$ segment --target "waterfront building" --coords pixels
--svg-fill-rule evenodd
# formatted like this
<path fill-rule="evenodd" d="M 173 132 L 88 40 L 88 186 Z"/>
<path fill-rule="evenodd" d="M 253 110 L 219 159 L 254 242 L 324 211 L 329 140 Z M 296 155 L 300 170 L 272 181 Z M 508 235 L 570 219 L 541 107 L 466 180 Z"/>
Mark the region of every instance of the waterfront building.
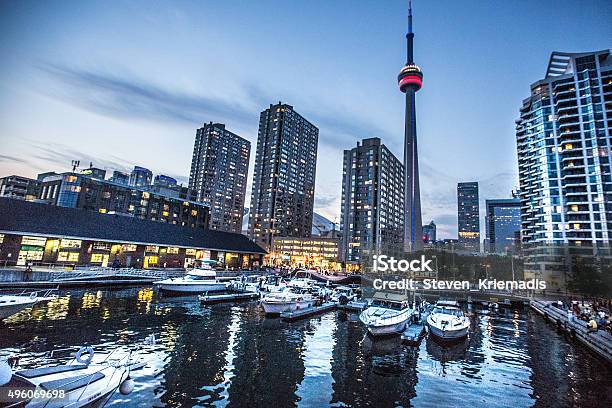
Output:
<path fill-rule="evenodd" d="M 340 230 L 342 238 L 341 249 L 341 260 L 350 263 L 359 264 L 364 268 L 371 266 L 372 256 L 382 254 L 399 257 L 404 251 L 403 241 L 404 227 L 404 169 L 402 164 L 378 138 L 369 138 L 357 143 L 356 147 L 344 151 Z"/>
<path fill-rule="evenodd" d="M 95 179 L 81 174 L 68 172 L 45 177 L 41 183 L 39 200 L 45 203 L 57 206 L 82 209 L 102 213 L 122 214 L 139 218 L 193 227 L 208 228 L 209 216 L 209 208 L 204 204 L 191 200 L 187 197 L 188 189 L 180 187 L 170 195 L 155 191 L 155 187 L 140 188 L 116 184 L 107 180 Z"/>
<path fill-rule="evenodd" d="M 504 254 L 515 253 L 517 249 L 517 236 L 520 236 L 521 221 L 520 212 L 521 203 L 519 198 L 512 198 L 508 199 L 492 199 L 486 200 L 486 216 L 485 220 L 486 226 L 486 235 L 485 250 L 490 253 Z"/>
<path fill-rule="evenodd" d="M 550 285 L 562 286 L 571 270 L 572 262 L 568 262 L 569 256 L 591 257 L 590 264 L 596 264 L 592 257 L 609 256 L 612 227 L 611 131 L 612 127 L 612 57 L 609 50 L 580 53 L 552 52 L 545 77 L 531 84 L 531 95 L 523 101 L 516 129 L 521 208 L 521 239 L 524 252 L 527 256 L 525 263 L 525 278 L 539 277 L 547 280 Z M 525 253 L 527 246 L 533 249 Z"/>
<path fill-rule="evenodd" d="M 310 237 L 312 228 L 316 166 L 319 130 L 290 106 L 279 102 L 263 111 L 260 116 L 249 220 L 249 235 L 253 240 L 266 249 L 271 248 L 273 236 L 296 237 Z"/>
<path fill-rule="evenodd" d="M 148 169 L 139 166 L 135 166 L 130 175 L 129 184 L 130 186 L 139 187 L 147 187 L 151 185 L 153 176 L 152 172 Z"/>
<path fill-rule="evenodd" d="M 423 239 L 424 243 L 432 243 L 436 241 L 437 240 L 436 231 L 436 225 L 434 221 L 432 220 L 429 224 L 425 225 L 422 226 Z"/>
<path fill-rule="evenodd" d="M 129 174 L 119 171 L 115 170 L 112 175 L 109 179 L 110 182 L 121 185 L 129 185 Z"/>
<path fill-rule="evenodd" d="M 459 247 L 464 250 L 474 252 L 480 252 L 480 233 L 479 210 L 479 203 L 478 182 L 464 182 L 458 184 L 457 188 L 458 206 L 458 229 Z"/>
<path fill-rule="evenodd" d="M 31 201 L 37 198 L 40 187 L 40 181 L 29 178 L 16 175 L 12 175 L 0 178 L 0 197 L 5 197 L 26 200 Z"/>
<path fill-rule="evenodd" d="M 196 131 L 189 183 L 189 188 L 197 192 L 197 200 L 209 205 L 211 213 L 210 228 L 218 230 L 240 233 L 242 228 L 250 152 L 250 142 L 226 129 L 225 125 L 211 122 Z"/>
<path fill-rule="evenodd" d="M 273 240 L 272 250 L 267 257 L 269 265 L 284 266 L 292 268 L 306 268 L 331 271 L 340 271 L 342 268 L 338 258 L 339 250 L 339 239 L 335 237 L 312 237 L 306 238 L 284 237 L 274 237 Z"/>
<path fill-rule="evenodd" d="M 413 53 L 413 43 L 414 35 L 412 27 L 412 13 L 411 2 L 409 2 L 407 44 L 407 62 L 398 75 L 398 82 L 401 92 L 405 93 L 405 125 L 404 158 L 405 171 L 404 182 L 404 197 L 405 219 L 403 223 L 405 228 L 404 237 L 404 251 L 409 252 L 423 250 L 421 209 L 420 196 L 417 138 L 416 129 L 416 116 L 415 93 L 422 88 L 423 72 L 414 62 Z"/>
<path fill-rule="evenodd" d="M 5 198 L 0 198 L 0 248 L 0 263 L 11 265 L 24 265 L 28 262 L 38 262 L 55 264 L 111 266 L 116 258 L 123 267 L 186 267 L 194 264 L 196 260 L 213 259 L 225 267 L 246 269 L 262 264 L 265 251 L 243 235 L 200 228 L 193 228 L 123 216 L 106 214 Z"/>

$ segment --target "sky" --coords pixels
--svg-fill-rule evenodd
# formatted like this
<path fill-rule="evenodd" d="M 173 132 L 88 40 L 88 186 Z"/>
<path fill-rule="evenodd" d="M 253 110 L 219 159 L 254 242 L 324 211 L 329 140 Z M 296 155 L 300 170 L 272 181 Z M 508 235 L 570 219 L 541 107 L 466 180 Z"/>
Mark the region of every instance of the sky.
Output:
<path fill-rule="evenodd" d="M 332 220 L 339 220 L 343 150 L 352 148 L 363 138 L 378 137 L 403 161 L 404 95 L 397 89 L 397 74 L 404 64 L 407 0 L 363 1 L 116 1 L 6 1 L 0 3 L 0 176 L 15 174 L 33 177 L 44 171 L 69 171 L 72 159 L 111 170 L 128 170 L 137 164 L 187 183 L 195 132 L 205 122 L 225 123 L 228 129 L 252 141 L 252 154 L 247 197 L 250 193 L 259 113 L 273 103 L 286 102 L 320 129 L 314 210 Z M 484 199 L 507 198 L 518 183 L 514 127 L 522 100 L 529 96 L 530 84 L 543 78 L 551 51 L 580 52 L 612 48 L 612 2 L 592 0 L 424 1 L 414 0 L 415 61 L 424 71 L 424 85 L 417 95 L 417 117 L 423 222 L 436 221 L 439 238 L 454 238 L 457 234 L 456 182 L 479 181 L 482 229 L 484 229 Z"/>

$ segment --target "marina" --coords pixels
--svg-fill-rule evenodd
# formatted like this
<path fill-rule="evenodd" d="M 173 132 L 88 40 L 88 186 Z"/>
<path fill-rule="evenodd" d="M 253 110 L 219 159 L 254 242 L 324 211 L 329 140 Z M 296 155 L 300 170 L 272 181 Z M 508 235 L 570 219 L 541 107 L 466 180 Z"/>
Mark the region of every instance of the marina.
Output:
<path fill-rule="evenodd" d="M 126 396 L 116 391 L 106 405 L 115 407 L 144 406 L 167 407 L 224 405 L 307 406 L 344 405 L 381 406 L 402 405 L 437 406 L 443 389 L 447 405 L 454 406 L 467 404 L 477 407 L 505 407 L 510 400 L 514 406 L 530 406 L 542 398 L 557 406 L 577 405 L 588 406 L 602 402 L 602 396 L 610 395 L 612 366 L 580 343 L 572 341 L 534 310 L 502 308 L 487 314 L 472 313 L 470 334 L 458 343 L 446 344 L 425 333 L 424 324 L 410 324 L 400 335 L 377 338 L 370 336 L 355 312 L 346 309 L 346 305 L 327 304 L 319 308 L 307 309 L 291 318 L 266 316 L 257 300 L 206 304 L 197 296 L 162 297 L 150 287 L 111 289 L 59 289 L 56 298 L 18 313 L 0 322 L 0 354 L 20 356 L 16 371 L 45 367 L 40 355 L 59 348 L 79 349 L 82 345 L 91 345 L 97 356 L 143 342 L 152 335 L 158 339 L 156 346 L 146 348 L 134 355 L 141 368 L 131 373 L 135 389 Z M 460 386 L 448 388 L 449 381 L 460 381 Z M 64 357 L 59 359 L 65 364 L 75 357 Z M 575 389 L 573 396 L 565 390 Z"/>

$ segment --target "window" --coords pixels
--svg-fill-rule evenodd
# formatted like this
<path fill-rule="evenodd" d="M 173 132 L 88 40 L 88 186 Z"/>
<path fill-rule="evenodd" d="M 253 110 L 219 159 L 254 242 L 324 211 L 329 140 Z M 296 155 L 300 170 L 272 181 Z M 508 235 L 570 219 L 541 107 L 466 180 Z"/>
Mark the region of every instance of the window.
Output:
<path fill-rule="evenodd" d="M 63 262 L 78 262 L 79 258 L 79 253 L 77 252 L 59 252 L 58 257 L 58 261 Z"/>
<path fill-rule="evenodd" d="M 179 248 L 177 247 L 168 247 L 167 249 L 167 253 L 170 254 L 178 254 L 179 250 Z"/>
<path fill-rule="evenodd" d="M 159 251 L 159 247 L 157 246 L 148 245 L 150 246 L 146 246 L 146 252 L 154 253 L 158 253 Z"/>
<path fill-rule="evenodd" d="M 41 246 L 45 246 L 46 240 L 46 238 L 38 237 L 24 236 L 22 239 L 21 243 L 22 245 Z"/>
<path fill-rule="evenodd" d="M 62 239 L 60 243 L 60 247 L 63 248 L 80 248 L 81 246 L 81 240 Z"/>
<path fill-rule="evenodd" d="M 137 247 L 136 245 L 132 244 L 123 244 L 122 247 L 121 246 L 123 252 L 132 252 L 136 251 Z"/>
<path fill-rule="evenodd" d="M 189 256 L 195 256 L 197 251 L 195 250 L 197 249 L 186 249 L 186 255 Z"/>
<path fill-rule="evenodd" d="M 104 258 L 105 254 L 92 254 L 91 259 L 91 263 L 102 263 Z"/>

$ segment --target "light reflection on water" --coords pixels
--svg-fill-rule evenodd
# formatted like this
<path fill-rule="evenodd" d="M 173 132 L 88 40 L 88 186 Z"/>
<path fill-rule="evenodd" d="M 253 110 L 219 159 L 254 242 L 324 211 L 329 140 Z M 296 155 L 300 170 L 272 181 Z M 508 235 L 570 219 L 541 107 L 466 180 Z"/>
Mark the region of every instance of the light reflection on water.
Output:
<path fill-rule="evenodd" d="M 469 340 L 445 347 L 428 338 L 417 349 L 402 345 L 397 337 L 375 341 L 364 335 L 364 330 L 353 313 L 335 312 L 292 323 L 264 317 L 255 302 L 201 306 L 195 298 L 159 298 L 149 287 L 117 290 L 61 291 L 59 298 L 9 318 L 0 327 L 0 352 L 20 353 L 22 368 L 42 365 L 41 353 L 54 349 L 92 344 L 99 353 L 139 343 L 150 334 L 156 334 L 159 346 L 140 352 L 148 362 L 147 367 L 133 374 L 136 390 L 129 396 L 115 395 L 107 406 L 296 406 L 467 406 L 480 407 L 501 406 L 605 406 L 612 393 L 612 368 L 579 346 L 573 344 L 538 317 L 526 312 L 510 311 L 474 317 Z"/>

